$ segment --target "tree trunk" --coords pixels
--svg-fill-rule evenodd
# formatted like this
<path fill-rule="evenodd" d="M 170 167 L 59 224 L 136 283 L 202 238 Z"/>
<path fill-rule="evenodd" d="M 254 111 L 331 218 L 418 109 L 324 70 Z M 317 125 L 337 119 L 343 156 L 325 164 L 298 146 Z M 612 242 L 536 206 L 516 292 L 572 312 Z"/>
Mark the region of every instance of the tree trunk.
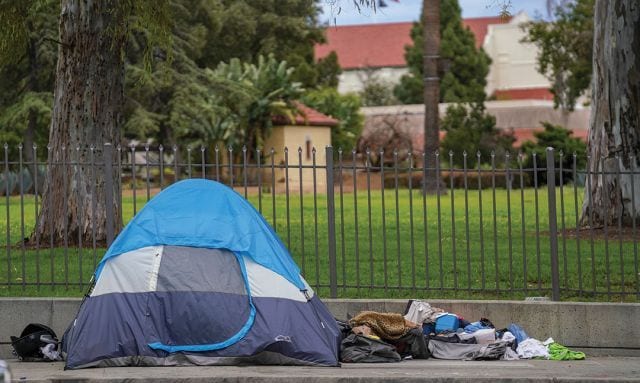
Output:
<path fill-rule="evenodd" d="M 23 141 L 24 145 L 23 151 L 27 166 L 32 177 L 34 179 L 37 170 L 35 165 L 35 161 L 33 147 L 35 140 L 35 134 L 37 126 L 37 111 L 32 108 L 28 114 L 28 122 Z M 27 54 L 29 65 L 29 74 L 27 87 L 27 91 L 34 92 L 39 92 L 40 90 L 38 79 L 37 41 L 32 35 L 28 41 L 27 50 Z M 34 25 L 30 22 L 27 23 L 29 30 L 34 30 Z"/>
<path fill-rule="evenodd" d="M 424 140 L 425 162 L 424 166 L 427 168 L 425 184 L 425 189 L 427 193 L 436 193 L 440 182 L 439 174 L 435 171 L 435 153 L 439 148 L 439 114 L 438 107 L 440 95 L 438 68 L 438 62 L 440 47 L 440 0 L 423 0 L 423 16 L 424 50 L 423 62 L 424 84 L 424 103 L 425 107 L 424 122 Z"/>
<path fill-rule="evenodd" d="M 103 150 L 105 143 L 119 144 L 122 121 L 124 70 L 122 51 L 126 34 L 126 19 L 117 0 L 88 1 L 84 0 L 62 0 L 59 30 L 61 43 L 59 47 L 54 94 L 54 103 L 49 140 L 48 167 L 43 195 L 42 208 L 32 239 L 39 237 L 41 241 L 52 239 L 57 244 L 74 244 L 81 240 L 86 243 L 94 238 L 101 244 L 106 240 L 107 206 L 105 188 L 105 176 Z M 119 169 L 113 165 L 113 200 L 109 201 L 115 224 L 119 227 L 121 220 L 118 207 L 120 192 L 118 184 Z M 91 167 L 91 146 L 95 146 L 95 166 Z M 114 148 L 112 158 L 108 159 L 115 164 L 118 151 Z"/>
<path fill-rule="evenodd" d="M 587 226 L 591 223 L 596 227 L 606 224 L 617 224 L 619 217 L 626 226 L 640 217 L 640 175 L 639 171 L 640 143 L 640 7 L 636 0 L 597 0 L 594 21 L 594 41 L 592 99 L 592 105 L 588 148 L 590 160 L 581 220 L 581 226 Z"/>

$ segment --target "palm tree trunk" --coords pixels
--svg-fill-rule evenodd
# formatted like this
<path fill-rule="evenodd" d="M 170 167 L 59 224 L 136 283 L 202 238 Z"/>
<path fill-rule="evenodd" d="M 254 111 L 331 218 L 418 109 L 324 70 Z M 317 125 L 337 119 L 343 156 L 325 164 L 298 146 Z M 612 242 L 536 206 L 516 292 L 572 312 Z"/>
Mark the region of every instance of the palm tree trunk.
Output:
<path fill-rule="evenodd" d="M 438 66 L 440 46 L 440 0 L 423 0 L 424 52 L 423 62 L 424 84 L 424 103 L 425 107 L 424 120 L 424 150 L 426 154 L 424 167 L 427 167 L 425 186 L 426 193 L 434 193 L 438 190 L 438 185 L 441 181 L 439 175 L 435 169 L 435 153 L 439 148 L 439 116 L 438 107 L 440 95 L 440 89 L 438 71 Z"/>

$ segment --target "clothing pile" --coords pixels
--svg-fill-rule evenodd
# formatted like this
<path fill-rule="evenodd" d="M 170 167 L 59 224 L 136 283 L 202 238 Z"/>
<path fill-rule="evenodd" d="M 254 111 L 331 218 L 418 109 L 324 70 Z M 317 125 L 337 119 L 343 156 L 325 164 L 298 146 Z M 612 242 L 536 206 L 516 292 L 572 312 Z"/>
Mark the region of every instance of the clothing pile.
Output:
<path fill-rule="evenodd" d="M 450 313 L 419 300 L 409 300 L 404 314 L 363 311 L 346 322 L 338 322 L 343 334 L 341 345 L 341 361 L 349 363 L 366 363 L 397 362 L 407 359 L 425 359 L 431 357 L 440 359 L 461 360 L 509 360 L 528 359 L 577 360 L 585 359 L 585 353 L 570 350 L 550 338 L 543 342 L 528 336 L 523 328 L 513 323 L 502 329 L 497 329 L 489 319 L 483 317 L 473 323 L 456 314 Z"/>

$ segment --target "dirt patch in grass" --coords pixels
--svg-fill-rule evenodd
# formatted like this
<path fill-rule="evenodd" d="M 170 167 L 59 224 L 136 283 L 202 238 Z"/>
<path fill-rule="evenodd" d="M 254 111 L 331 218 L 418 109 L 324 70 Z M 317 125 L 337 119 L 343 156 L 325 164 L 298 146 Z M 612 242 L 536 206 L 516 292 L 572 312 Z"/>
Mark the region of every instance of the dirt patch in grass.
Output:
<path fill-rule="evenodd" d="M 559 236 L 574 239 L 578 238 L 582 240 L 589 240 L 592 238 L 595 240 L 603 240 L 605 239 L 619 241 L 619 240 L 632 242 L 633 241 L 640 242 L 640 228 L 626 227 L 619 228 L 616 226 L 604 228 L 605 227 L 583 228 L 568 228 L 563 232 L 560 228 L 558 231 Z M 549 234 L 549 232 L 544 232 L 545 236 Z"/>

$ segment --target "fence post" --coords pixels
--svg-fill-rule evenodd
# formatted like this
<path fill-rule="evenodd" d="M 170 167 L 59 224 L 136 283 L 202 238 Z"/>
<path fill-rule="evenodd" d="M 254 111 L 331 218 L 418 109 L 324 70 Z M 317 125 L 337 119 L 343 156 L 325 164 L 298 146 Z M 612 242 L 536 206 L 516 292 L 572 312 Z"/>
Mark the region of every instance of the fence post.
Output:
<path fill-rule="evenodd" d="M 546 150 L 548 198 L 548 210 L 549 228 L 551 272 L 552 294 L 552 301 L 560 301 L 559 270 L 558 262 L 557 223 L 556 194 L 555 179 L 555 167 L 554 148 L 548 146 Z"/>
<path fill-rule="evenodd" d="M 330 298 L 337 298 L 337 272 L 335 222 L 335 210 L 334 187 L 334 176 L 333 153 L 333 148 L 330 146 L 326 146 L 326 175 L 327 197 L 327 201 L 328 237 L 329 267 Z"/>
<path fill-rule="evenodd" d="M 114 237 L 114 208 L 113 210 L 114 192 L 113 187 L 114 185 L 112 163 L 113 148 L 111 143 L 105 143 L 103 152 L 104 166 L 104 174 L 105 202 L 106 224 L 106 242 L 108 248 L 113 241 Z"/>

